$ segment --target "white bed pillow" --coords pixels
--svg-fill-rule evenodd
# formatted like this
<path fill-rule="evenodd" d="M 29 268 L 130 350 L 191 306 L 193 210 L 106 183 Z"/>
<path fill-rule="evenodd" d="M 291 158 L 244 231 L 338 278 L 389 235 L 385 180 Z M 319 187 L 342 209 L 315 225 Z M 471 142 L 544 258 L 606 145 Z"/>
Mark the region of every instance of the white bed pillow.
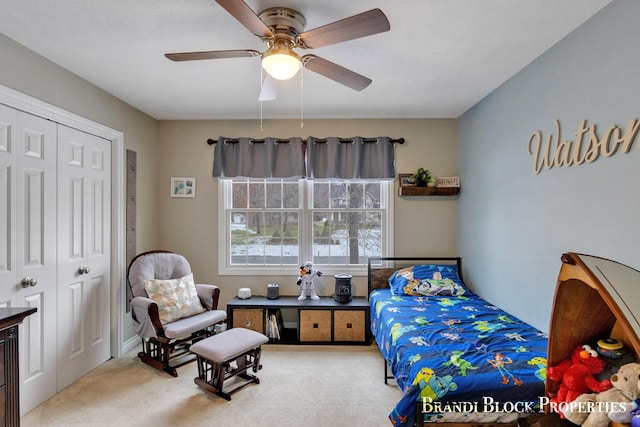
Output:
<path fill-rule="evenodd" d="M 390 277 L 388 281 L 392 294 L 396 295 L 419 296 L 460 296 L 470 291 L 461 282 L 458 275 L 457 266 L 452 264 L 426 264 L 424 265 L 416 265 L 396 270 Z"/>

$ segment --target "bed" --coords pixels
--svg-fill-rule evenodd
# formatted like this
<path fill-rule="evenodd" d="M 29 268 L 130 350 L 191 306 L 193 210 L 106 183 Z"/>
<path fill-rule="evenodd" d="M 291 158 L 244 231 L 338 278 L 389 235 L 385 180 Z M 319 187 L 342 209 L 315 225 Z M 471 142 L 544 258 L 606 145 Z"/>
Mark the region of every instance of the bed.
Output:
<path fill-rule="evenodd" d="M 368 260 L 368 285 L 372 334 L 381 353 L 386 360 L 385 381 L 393 377 L 405 395 L 389 413 L 390 422 L 396 426 L 424 425 L 438 422 L 453 425 L 490 425 L 496 423 L 516 425 L 517 419 L 525 413 L 539 412 L 541 399 L 544 395 L 548 338 L 545 334 L 479 297 L 463 284 L 460 258 L 400 258 L 376 257 Z M 393 376 L 388 376 L 388 367 Z"/>

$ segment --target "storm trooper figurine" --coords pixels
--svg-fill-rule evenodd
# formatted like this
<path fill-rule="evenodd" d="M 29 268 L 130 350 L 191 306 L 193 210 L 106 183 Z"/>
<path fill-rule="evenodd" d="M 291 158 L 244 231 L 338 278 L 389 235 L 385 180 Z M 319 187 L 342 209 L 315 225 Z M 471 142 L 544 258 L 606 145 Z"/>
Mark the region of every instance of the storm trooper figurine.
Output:
<path fill-rule="evenodd" d="M 316 293 L 314 279 L 315 275 L 319 277 L 323 274 L 319 271 L 313 269 L 313 265 L 311 262 L 307 262 L 300 267 L 300 274 L 297 281 L 297 285 L 301 286 L 301 293 L 297 300 L 305 300 L 307 297 L 307 292 L 309 292 L 311 299 L 316 300 L 320 300 Z"/>

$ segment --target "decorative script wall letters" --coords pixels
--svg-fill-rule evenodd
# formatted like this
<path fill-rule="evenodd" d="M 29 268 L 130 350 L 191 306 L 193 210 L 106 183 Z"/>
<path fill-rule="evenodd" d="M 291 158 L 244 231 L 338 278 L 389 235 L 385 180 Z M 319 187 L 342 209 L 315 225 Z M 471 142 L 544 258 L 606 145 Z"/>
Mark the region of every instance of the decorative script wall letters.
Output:
<path fill-rule="evenodd" d="M 532 134 L 528 143 L 528 154 L 534 156 L 533 163 L 534 173 L 538 174 L 543 168 L 547 168 L 577 165 L 596 161 L 600 156 L 609 157 L 616 153 L 621 145 L 623 153 L 628 153 L 636 139 L 640 130 L 640 119 L 631 119 L 624 130 L 615 125 L 609 126 L 602 135 L 598 136 L 595 124 L 587 125 L 587 120 L 582 120 L 575 134 L 575 140 L 562 140 L 561 133 L 560 120 L 555 120 L 556 136 L 549 134 L 545 140 L 541 131 L 537 131 Z"/>

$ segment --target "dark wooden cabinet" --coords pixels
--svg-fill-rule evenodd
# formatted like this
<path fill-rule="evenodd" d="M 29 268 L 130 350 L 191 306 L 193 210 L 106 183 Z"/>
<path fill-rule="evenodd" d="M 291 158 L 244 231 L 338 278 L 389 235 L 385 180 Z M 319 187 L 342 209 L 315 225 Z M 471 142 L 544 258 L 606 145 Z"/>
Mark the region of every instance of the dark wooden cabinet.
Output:
<path fill-rule="evenodd" d="M 307 299 L 299 302 L 295 296 L 282 296 L 277 299 L 268 299 L 264 297 L 254 296 L 247 299 L 234 298 L 227 305 L 228 321 L 229 327 L 242 327 L 254 330 L 269 336 L 268 327 L 268 317 L 277 312 L 288 311 L 291 322 L 286 322 L 286 315 L 280 339 L 270 342 L 297 344 L 369 344 L 371 340 L 369 325 L 369 304 L 365 297 L 353 297 L 351 302 L 340 303 L 331 298 L 323 297 L 318 300 Z"/>
<path fill-rule="evenodd" d="M 36 308 L 0 308 L 0 427 L 9 426 L 20 426 L 19 393 L 19 364 L 18 341 L 18 325 L 28 316 L 36 312 Z"/>

